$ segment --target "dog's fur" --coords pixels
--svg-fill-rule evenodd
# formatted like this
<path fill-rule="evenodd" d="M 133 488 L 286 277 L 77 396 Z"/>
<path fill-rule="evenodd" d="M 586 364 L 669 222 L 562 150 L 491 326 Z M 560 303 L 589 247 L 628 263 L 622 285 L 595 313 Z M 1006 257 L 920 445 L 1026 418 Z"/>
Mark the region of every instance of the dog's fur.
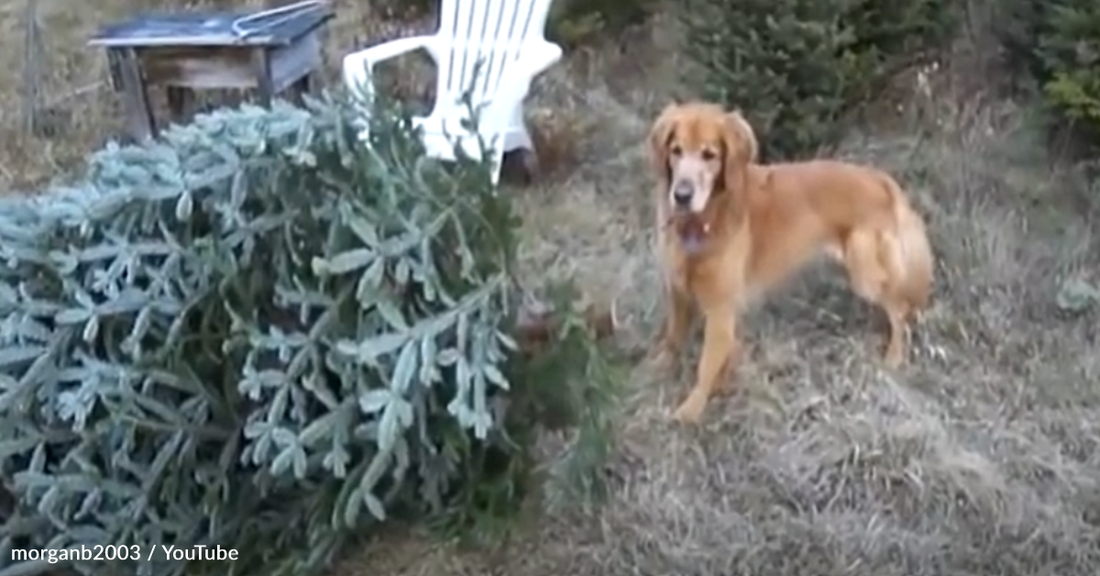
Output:
<path fill-rule="evenodd" d="M 744 307 L 800 268 L 816 254 L 824 253 L 845 265 L 853 292 L 884 310 L 891 326 L 883 360 L 891 367 L 900 364 L 906 355 L 909 322 L 928 304 L 933 272 L 933 257 L 921 217 L 914 212 L 897 182 L 889 175 L 873 168 L 827 160 L 765 165 L 757 163 L 757 142 L 752 128 L 739 112 L 728 112 L 717 105 L 697 102 L 670 105 L 657 117 L 650 134 L 651 157 L 661 185 L 656 198 L 659 257 L 665 267 L 666 320 L 656 348 L 657 362 L 668 367 L 680 354 L 691 320 L 692 304 L 698 304 L 705 321 L 703 347 L 694 387 L 673 416 L 681 422 L 697 422 L 715 388 L 725 384 L 726 373 L 740 349 L 735 326 Z"/>

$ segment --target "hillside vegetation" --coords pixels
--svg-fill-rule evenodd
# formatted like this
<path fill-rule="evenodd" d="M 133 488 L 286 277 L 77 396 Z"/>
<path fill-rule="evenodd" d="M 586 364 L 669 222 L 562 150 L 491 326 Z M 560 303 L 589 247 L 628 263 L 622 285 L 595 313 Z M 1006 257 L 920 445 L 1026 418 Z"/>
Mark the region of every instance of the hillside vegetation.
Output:
<path fill-rule="evenodd" d="M 618 330 L 614 350 L 596 347 L 583 330 L 559 332 L 559 355 L 503 355 L 499 367 L 514 386 L 494 393 L 518 420 L 502 420 L 499 436 L 475 434 L 478 419 L 430 402 L 415 417 L 437 433 L 404 436 L 411 446 L 448 445 L 460 466 L 447 468 L 444 512 L 419 508 L 413 495 L 387 498 L 384 520 L 369 499 L 330 540 L 334 503 L 347 504 L 346 482 L 335 477 L 329 448 L 302 448 L 272 430 L 270 455 L 228 467 L 233 487 L 251 498 L 214 506 L 227 520 L 271 512 L 300 535 L 277 547 L 285 563 L 238 565 L 241 572 L 300 568 L 318 534 L 335 545 L 334 575 L 772 574 L 799 576 L 1093 575 L 1100 562 L 1100 241 L 1100 186 L 1094 176 L 1100 114 L 1100 10 L 1089 0 L 772 1 L 596 2 L 557 0 L 548 33 L 567 48 L 564 60 L 539 79 L 528 106 L 543 169 L 532 186 L 505 186 L 506 203 L 494 204 L 476 162 L 450 172 L 428 170 L 431 193 L 411 185 L 374 223 L 396 237 L 452 203 L 464 229 L 506 231 L 504 245 L 480 237 L 477 274 L 448 276 L 439 285 L 460 294 L 485 294 L 498 273 L 516 281 L 516 297 L 572 281 L 581 294 L 614 304 Z M 655 379 L 641 358 L 660 318 L 660 281 L 652 252 L 651 178 L 643 142 L 653 116 L 672 98 L 704 97 L 743 109 L 758 130 L 768 161 L 830 156 L 878 165 L 896 175 L 927 222 L 939 263 L 933 304 L 915 333 L 916 351 L 907 366 L 888 372 L 877 362 L 882 320 L 846 290 L 842 273 L 824 264 L 814 266 L 751 312 L 744 323 L 747 349 L 732 396 L 715 401 L 699 428 L 674 426 L 668 416 L 687 390 L 695 349 L 676 379 Z M 361 228 L 341 202 L 378 211 L 380 162 L 406 166 L 405 160 L 340 151 L 327 127 L 350 112 L 335 101 L 325 110 L 280 112 L 318 131 L 310 146 L 288 140 L 280 186 L 322 192 L 293 199 L 256 185 L 244 212 L 301 218 L 251 264 L 234 264 L 246 248 L 228 244 L 218 266 L 177 274 L 176 280 L 296 294 L 305 287 L 334 300 L 350 285 L 340 329 L 316 342 L 332 381 L 383 389 L 408 371 L 402 345 L 385 352 L 339 342 L 378 336 L 394 316 L 357 296 L 374 293 L 353 281 Z M 39 38 L 26 40 L 25 3 L 0 0 L 2 66 L 0 188 L 7 194 L 40 193 L 85 174 L 114 178 L 92 152 L 120 133 L 118 98 L 106 87 L 105 59 L 83 45 L 97 24 L 143 9 L 183 7 L 168 1 L 108 0 L 92 5 L 38 0 Z M 168 347 L 172 311 L 155 310 L 154 341 L 226 383 L 217 392 L 240 409 L 216 412 L 217 438 L 202 441 L 256 451 L 259 412 L 282 406 L 299 433 L 335 413 L 323 398 L 296 412 L 269 388 L 255 405 L 238 399 L 248 374 L 290 367 L 264 329 L 294 326 L 291 301 L 264 297 L 205 301 L 213 327 L 237 334 L 237 352 Z M 38 236 L 0 225 L 0 252 L 20 263 L 5 272 L 13 300 L 35 319 L 50 297 L 70 308 L 73 360 L 107 367 L 105 350 L 140 323 L 138 309 L 92 325 L 74 286 L 93 285 L 108 267 L 40 256 L 59 246 L 89 247 L 65 215 L 48 201 L 13 201 L 2 222 L 33 222 Z M 74 491 L 64 505 L 37 474 L 107 472 L 137 490 L 147 487 L 121 468 L 53 449 L 39 457 L 25 430 L 37 430 L 67 450 L 91 441 L 48 393 L 32 413 L 0 399 L 0 422 L 11 445 L 0 462 L 9 528 L 17 515 L 39 540 L 67 522 L 87 522 Z M 361 45 L 431 29 L 433 2 L 340 2 L 326 41 L 326 75 L 334 87 L 339 57 Z M 163 504 L 197 475 L 177 463 L 217 462 L 211 451 L 154 453 L 180 434 L 169 412 L 150 412 L 137 400 L 110 408 L 134 417 L 119 425 L 105 411 L 87 414 L 103 438 L 151 414 L 164 420 L 133 460 L 163 467 L 173 480 L 155 491 Z M 151 213 L 172 224 L 123 237 L 144 242 L 168 229 L 203 239 L 226 210 L 234 192 L 215 188 L 186 210 L 177 196 Z M 422 58 L 405 58 L 387 68 L 387 90 L 403 98 L 430 98 L 432 69 Z M 503 300 L 487 301 L 476 326 L 516 327 Z M 7 389 L 25 377 L 35 359 L 28 353 L 3 360 Z M 353 169 L 311 167 L 302 151 L 360 159 Z M 364 422 L 386 419 L 378 394 L 346 409 Z M 424 319 L 443 310 L 414 290 L 402 314 Z M 178 131 L 175 158 L 205 158 L 205 149 L 184 143 L 205 125 Z M 387 273 L 423 287 L 414 251 Z M 35 95 L 26 91 L 24 45 L 36 45 Z M 381 424 L 362 428 L 361 463 L 376 449 Z M 398 116 L 387 116 L 405 155 L 418 155 Z M 217 118 L 276 124 L 283 121 L 248 109 Z M 420 469 L 395 485 L 418 491 L 435 476 Z M 48 129 L 25 132 L 28 97 Z M 429 357 L 449 344 L 409 348 L 408 356 Z M 346 199 L 319 182 L 354 182 Z M 418 193 L 450 200 L 414 209 Z M 154 164 L 164 158 L 145 151 L 123 156 Z M 7 326 L 0 336 L 10 348 L 22 332 Z M 253 542 L 267 542 L 258 522 L 249 521 Z M 106 497 L 94 504 L 115 511 L 126 503 Z M 136 397 L 164 402 L 162 394 L 134 388 Z M 76 403 L 80 395 L 61 385 L 56 396 Z M 339 355 L 354 348 L 368 371 Z M 200 262 L 198 241 L 181 252 Z M 261 363 L 246 352 L 272 346 Z M 417 465 L 433 461 L 428 452 L 414 452 Z"/>

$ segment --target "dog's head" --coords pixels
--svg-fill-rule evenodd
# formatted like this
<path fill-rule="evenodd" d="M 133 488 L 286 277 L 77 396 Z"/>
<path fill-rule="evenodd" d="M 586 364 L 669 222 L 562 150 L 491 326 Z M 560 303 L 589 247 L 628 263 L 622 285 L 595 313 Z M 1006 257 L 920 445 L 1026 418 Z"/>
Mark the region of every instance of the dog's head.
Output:
<path fill-rule="evenodd" d="M 694 102 L 681 104 L 671 104 L 657 117 L 650 134 L 651 157 L 663 187 L 667 189 L 668 202 L 674 213 L 688 215 L 702 213 L 713 196 L 725 192 L 737 193 L 743 186 L 748 166 L 756 161 L 758 145 L 752 128 L 738 111 L 729 112 L 714 104 Z"/>

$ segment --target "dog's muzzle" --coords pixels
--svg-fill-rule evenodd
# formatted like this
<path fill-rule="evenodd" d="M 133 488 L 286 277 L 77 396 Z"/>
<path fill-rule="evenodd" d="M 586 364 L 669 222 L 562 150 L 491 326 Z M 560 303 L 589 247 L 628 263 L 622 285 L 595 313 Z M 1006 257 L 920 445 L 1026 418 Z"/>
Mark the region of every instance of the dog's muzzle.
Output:
<path fill-rule="evenodd" d="M 681 209 L 686 209 L 690 208 L 691 203 L 694 191 L 693 185 L 689 182 L 684 180 L 680 180 L 673 185 L 672 192 L 673 203 L 676 208 Z"/>

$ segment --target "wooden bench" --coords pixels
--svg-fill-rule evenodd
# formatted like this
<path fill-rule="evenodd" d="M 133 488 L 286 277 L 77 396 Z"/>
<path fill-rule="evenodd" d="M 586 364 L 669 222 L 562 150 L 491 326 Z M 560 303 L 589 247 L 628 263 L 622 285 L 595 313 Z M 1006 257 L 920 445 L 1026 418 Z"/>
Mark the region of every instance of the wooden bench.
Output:
<path fill-rule="evenodd" d="M 158 130 L 149 96 L 150 87 L 157 86 L 165 89 L 169 110 L 175 121 L 189 116 L 194 91 L 202 90 L 249 89 L 255 91 L 261 104 L 268 107 L 275 95 L 293 87 L 295 96 L 317 89 L 322 58 L 321 30 L 334 13 L 327 2 L 311 0 L 253 13 L 187 13 L 143 15 L 103 27 L 90 41 L 90 45 L 106 48 L 113 87 L 122 92 L 127 113 L 127 132 L 138 142 L 155 137 Z"/>

